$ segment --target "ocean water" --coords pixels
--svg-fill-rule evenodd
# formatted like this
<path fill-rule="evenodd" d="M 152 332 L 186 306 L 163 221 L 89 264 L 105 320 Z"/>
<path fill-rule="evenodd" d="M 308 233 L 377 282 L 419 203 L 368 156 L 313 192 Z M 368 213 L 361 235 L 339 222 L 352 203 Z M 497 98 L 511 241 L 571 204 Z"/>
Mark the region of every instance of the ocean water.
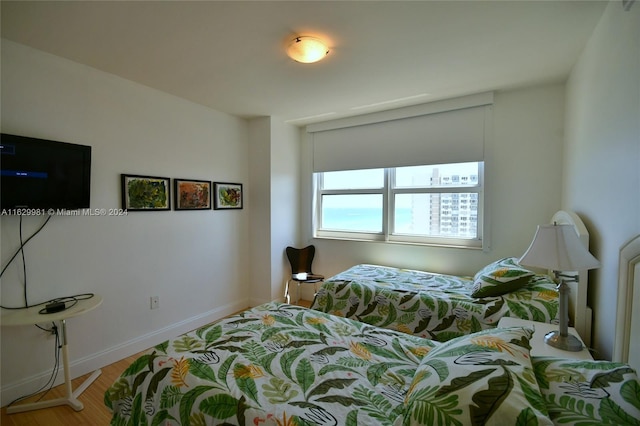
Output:
<path fill-rule="evenodd" d="M 323 209 L 322 226 L 325 229 L 377 232 L 382 232 L 382 211 L 377 208 L 327 208 Z M 411 208 L 406 209 L 398 209 L 396 212 L 396 222 L 397 226 L 402 224 L 411 225 Z"/>
<path fill-rule="evenodd" d="M 326 230 L 339 230 L 359 232 L 382 232 L 382 213 L 380 209 L 376 208 L 325 208 L 323 211 L 323 219 L 322 228 Z M 396 209 L 395 223 L 393 230 L 393 234 L 407 234 L 429 236 L 433 237 L 466 238 L 476 238 L 476 231 L 474 226 L 467 229 L 457 229 L 443 230 L 439 234 L 431 233 L 430 223 L 425 223 L 424 220 L 430 220 L 425 218 L 422 223 L 414 223 L 415 218 L 413 217 L 411 208 Z"/>

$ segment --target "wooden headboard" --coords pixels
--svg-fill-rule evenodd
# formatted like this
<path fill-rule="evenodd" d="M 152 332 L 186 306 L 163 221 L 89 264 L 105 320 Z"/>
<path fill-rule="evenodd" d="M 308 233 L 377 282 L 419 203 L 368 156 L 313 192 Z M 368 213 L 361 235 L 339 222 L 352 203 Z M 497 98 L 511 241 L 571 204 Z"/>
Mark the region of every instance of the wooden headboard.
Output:
<path fill-rule="evenodd" d="M 627 363 L 640 372 L 640 234 L 627 243 L 620 251 L 618 293 L 616 320 L 616 332 L 614 344 L 613 361 Z"/>
<path fill-rule="evenodd" d="M 591 342 L 592 312 L 591 308 L 587 306 L 588 278 L 587 270 L 582 271 L 561 271 L 567 274 L 578 274 L 578 282 L 567 282 L 571 290 L 569 296 L 569 309 L 570 325 L 574 327 L 587 347 L 590 347 Z M 588 251 L 589 247 L 589 234 L 584 224 L 578 215 L 572 212 L 562 210 L 555 213 L 552 218 L 551 223 L 573 225 L 576 232 L 581 242 Z"/>

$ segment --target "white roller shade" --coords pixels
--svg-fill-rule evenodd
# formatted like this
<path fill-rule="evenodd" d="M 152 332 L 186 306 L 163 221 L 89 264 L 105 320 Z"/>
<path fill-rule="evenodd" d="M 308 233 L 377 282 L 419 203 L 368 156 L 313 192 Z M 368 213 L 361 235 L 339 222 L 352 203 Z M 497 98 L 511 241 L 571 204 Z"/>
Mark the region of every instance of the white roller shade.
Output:
<path fill-rule="evenodd" d="M 484 155 L 485 113 L 488 106 L 478 106 L 462 109 L 334 129 L 312 132 L 314 172 L 408 166 L 483 161 Z"/>

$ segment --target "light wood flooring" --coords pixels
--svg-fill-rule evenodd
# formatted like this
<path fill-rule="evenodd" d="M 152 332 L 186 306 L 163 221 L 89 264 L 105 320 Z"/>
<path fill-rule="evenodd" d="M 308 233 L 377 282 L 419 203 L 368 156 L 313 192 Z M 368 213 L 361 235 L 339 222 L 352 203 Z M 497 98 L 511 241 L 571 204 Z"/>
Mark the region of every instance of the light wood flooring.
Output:
<path fill-rule="evenodd" d="M 13 414 L 6 414 L 6 407 L 2 408 L 0 419 L 0 426 L 70 426 L 83 425 L 92 426 L 109 425 L 111 417 L 111 412 L 104 404 L 104 394 L 107 388 L 111 385 L 130 363 L 134 361 L 140 354 L 139 353 L 102 368 L 102 374 L 77 398 L 84 404 L 84 409 L 77 412 L 68 406 L 60 406 Z M 54 399 L 64 396 L 64 387 L 60 385 L 52 389 L 42 400 Z M 84 382 L 91 374 L 87 374 L 72 381 L 74 390 Z M 37 396 L 25 401 L 30 402 L 37 400 Z"/>
<path fill-rule="evenodd" d="M 84 404 L 84 409 L 77 412 L 67 406 L 60 406 L 20 413 L 6 414 L 6 407 L 2 408 L 0 416 L 0 426 L 96 426 L 109 425 L 111 417 L 111 412 L 104 404 L 104 394 L 123 371 L 140 355 L 147 351 L 143 351 L 102 368 L 102 374 L 77 398 Z M 46 400 L 63 397 L 65 388 L 61 385 L 52 389 L 43 399 Z M 91 374 L 87 374 L 72 381 L 74 390 L 84 382 Z M 309 307 L 311 302 L 300 300 L 299 305 Z M 23 402 L 32 402 L 36 400 L 37 396 Z"/>

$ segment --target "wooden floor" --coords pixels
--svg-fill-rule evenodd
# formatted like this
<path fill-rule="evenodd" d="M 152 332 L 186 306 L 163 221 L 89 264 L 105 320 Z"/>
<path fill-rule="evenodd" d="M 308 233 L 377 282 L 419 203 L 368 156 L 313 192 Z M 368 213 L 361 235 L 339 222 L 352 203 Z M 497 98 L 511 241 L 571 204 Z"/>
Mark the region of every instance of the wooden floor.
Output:
<path fill-rule="evenodd" d="M 23 425 L 34 426 L 75 426 L 84 425 L 91 426 L 110 425 L 111 413 L 104 403 L 104 394 L 107 388 L 112 385 L 125 368 L 140 355 L 136 354 L 101 369 L 102 373 L 78 398 L 84 404 L 84 409 L 77 412 L 68 406 L 62 406 L 12 414 L 6 414 L 6 407 L 2 408 L 0 419 L 0 425 L 5 426 Z M 64 395 L 64 389 L 62 385 L 53 388 L 42 400 L 55 399 Z M 91 374 L 88 374 L 72 381 L 74 390 L 84 382 Z M 36 400 L 37 396 L 25 401 L 30 403 Z"/>
<path fill-rule="evenodd" d="M 67 406 L 60 406 L 20 413 L 6 414 L 6 407 L 2 408 L 0 416 L 0 426 L 96 426 L 109 425 L 111 417 L 111 412 L 104 404 L 104 394 L 118 377 L 142 352 L 102 368 L 102 374 L 77 398 L 84 404 L 84 409 L 77 412 Z M 64 389 L 62 385 L 53 388 L 43 399 L 46 400 L 58 398 L 64 395 Z M 74 390 L 84 382 L 91 374 L 87 374 L 72 381 Z M 300 300 L 299 305 L 308 307 L 311 302 Z M 36 400 L 37 396 L 24 402 L 32 402 Z"/>

